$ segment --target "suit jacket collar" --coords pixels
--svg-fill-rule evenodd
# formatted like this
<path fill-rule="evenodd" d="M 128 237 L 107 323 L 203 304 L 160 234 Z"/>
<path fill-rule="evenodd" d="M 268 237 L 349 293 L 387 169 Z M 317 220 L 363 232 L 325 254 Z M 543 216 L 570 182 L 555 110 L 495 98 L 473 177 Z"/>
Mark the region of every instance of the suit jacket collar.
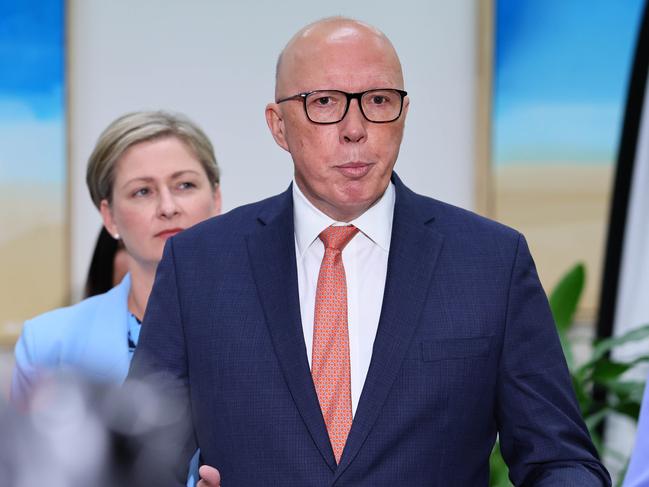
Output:
<path fill-rule="evenodd" d="M 379 415 L 408 350 L 413 336 L 419 324 L 419 318 L 424 306 L 438 255 L 442 247 L 443 236 L 434 230 L 434 204 L 428 199 L 414 193 L 403 184 L 394 172 L 392 178 L 396 191 L 395 210 L 384 296 L 379 324 L 373 348 L 372 358 L 352 427 L 339 465 L 334 478 L 339 477 L 352 462 L 366 439 Z"/>
<path fill-rule="evenodd" d="M 300 414 L 322 457 L 333 471 L 336 465 L 309 368 L 301 322 L 298 290 L 294 234 L 292 188 L 289 189 L 263 206 L 258 216 L 259 225 L 246 239 L 251 266 L 273 346 L 286 382 Z"/>

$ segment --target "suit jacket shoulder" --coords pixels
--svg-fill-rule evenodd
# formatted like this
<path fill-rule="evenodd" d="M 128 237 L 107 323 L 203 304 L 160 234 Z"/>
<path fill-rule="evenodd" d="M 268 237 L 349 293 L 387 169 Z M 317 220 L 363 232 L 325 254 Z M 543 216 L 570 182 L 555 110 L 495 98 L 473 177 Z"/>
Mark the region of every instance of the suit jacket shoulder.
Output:
<path fill-rule="evenodd" d="M 174 243 L 181 246 L 186 243 L 197 247 L 200 243 L 215 242 L 224 243 L 230 241 L 238 241 L 256 229 L 260 224 L 264 224 L 278 217 L 290 215 L 292 220 L 292 197 L 291 186 L 287 190 L 275 196 L 253 203 L 236 208 L 226 213 L 199 223 L 178 235 L 173 237 Z"/>
<path fill-rule="evenodd" d="M 514 229 L 468 210 L 425 196 L 415 193 L 403 184 L 395 173 L 393 180 L 397 190 L 397 197 L 395 205 L 395 221 L 416 225 L 423 224 L 429 226 L 433 232 L 443 238 L 445 251 L 453 250 L 478 257 L 511 260 L 522 237 L 521 233 Z"/>

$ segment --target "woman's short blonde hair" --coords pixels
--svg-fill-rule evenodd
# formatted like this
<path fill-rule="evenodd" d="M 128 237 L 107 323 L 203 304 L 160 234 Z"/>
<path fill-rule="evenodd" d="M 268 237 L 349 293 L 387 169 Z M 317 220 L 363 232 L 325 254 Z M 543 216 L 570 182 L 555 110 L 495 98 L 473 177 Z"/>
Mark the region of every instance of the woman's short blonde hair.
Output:
<path fill-rule="evenodd" d="M 110 203 L 112 198 L 112 192 L 115 176 L 115 165 L 127 149 L 138 143 L 164 137 L 175 137 L 182 141 L 192 150 L 204 169 L 209 181 L 216 187 L 220 180 L 220 173 L 214 152 L 212 144 L 206 135 L 197 125 L 181 114 L 162 111 L 140 111 L 123 115 L 111 123 L 101 134 L 89 159 L 87 168 L 86 181 L 93 202 L 98 209 L 101 201 L 105 199 Z"/>

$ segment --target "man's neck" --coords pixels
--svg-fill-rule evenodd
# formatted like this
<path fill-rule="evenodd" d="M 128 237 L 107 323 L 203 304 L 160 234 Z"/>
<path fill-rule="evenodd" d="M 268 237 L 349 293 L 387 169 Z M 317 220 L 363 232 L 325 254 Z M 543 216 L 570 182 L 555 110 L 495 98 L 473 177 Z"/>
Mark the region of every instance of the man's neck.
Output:
<path fill-rule="evenodd" d="M 338 222 L 348 223 L 356 219 L 376 204 L 382 197 L 385 192 L 385 190 L 373 201 L 371 203 L 348 208 L 338 208 L 328 204 L 327 202 L 312 197 L 309 193 L 304 191 L 298 180 L 294 179 L 294 184 L 296 185 L 299 192 L 311 205 L 328 217 Z"/>

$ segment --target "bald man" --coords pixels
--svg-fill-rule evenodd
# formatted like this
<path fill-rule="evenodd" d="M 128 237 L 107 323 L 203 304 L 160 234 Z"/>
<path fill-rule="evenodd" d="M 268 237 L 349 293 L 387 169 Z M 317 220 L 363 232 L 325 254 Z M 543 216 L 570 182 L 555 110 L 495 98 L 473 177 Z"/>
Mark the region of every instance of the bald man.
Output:
<path fill-rule="evenodd" d="M 168 241 L 149 304 L 134 364 L 133 373 L 165 372 L 178 382 L 170 393 L 186 405 L 193 432 L 179 444 L 179 460 L 169 484 L 181 486 L 190 455 L 198 445 L 204 465 L 202 485 L 310 487 L 334 486 L 487 486 L 490 454 L 497 434 L 515 485 L 610 486 L 580 415 L 548 305 L 523 236 L 515 231 L 471 213 L 411 192 L 394 172 L 409 104 L 399 59 L 390 41 L 376 28 L 347 18 L 328 18 L 305 27 L 291 39 L 278 60 L 275 100 L 266 107 L 266 119 L 277 145 L 289 152 L 294 164 L 294 181 L 283 194 L 235 210 L 180 234 Z"/>

